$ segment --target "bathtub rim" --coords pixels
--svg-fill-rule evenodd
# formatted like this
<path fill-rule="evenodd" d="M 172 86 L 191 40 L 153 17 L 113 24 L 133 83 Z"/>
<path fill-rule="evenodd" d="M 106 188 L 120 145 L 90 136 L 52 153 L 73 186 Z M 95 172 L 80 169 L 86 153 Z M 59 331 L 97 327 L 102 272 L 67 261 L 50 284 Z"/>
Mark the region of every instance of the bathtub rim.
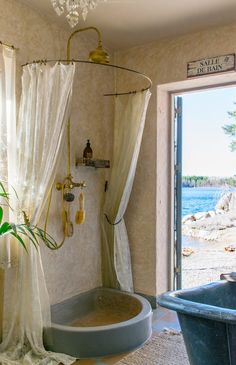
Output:
<path fill-rule="evenodd" d="M 97 291 L 102 290 L 116 293 L 120 293 L 129 297 L 134 298 L 140 303 L 141 309 L 139 313 L 135 316 L 126 321 L 118 322 L 111 324 L 99 326 L 85 326 L 87 327 L 79 326 L 71 326 L 57 323 L 52 321 L 50 328 L 54 328 L 60 330 L 71 332 L 89 332 L 94 331 L 92 332 L 108 331 L 120 328 L 129 326 L 129 325 L 137 323 L 153 315 L 152 309 L 150 304 L 147 299 L 138 294 L 131 293 L 115 289 L 103 287 L 98 287 L 79 294 L 77 296 L 84 294 L 88 294 Z M 71 298 L 67 299 L 68 300 Z"/>
<path fill-rule="evenodd" d="M 195 317 L 199 317 L 225 323 L 236 324 L 236 310 L 202 303 L 196 302 L 189 300 L 184 299 L 179 297 L 179 295 L 201 288 L 207 289 L 207 288 L 227 285 L 230 283 L 225 280 L 221 280 L 213 283 L 202 285 L 198 287 L 191 288 L 174 291 L 170 291 L 158 296 L 157 301 L 159 305 L 164 307 L 175 311 L 180 313 L 190 315 Z M 236 285 L 236 283 L 232 283 L 231 285 Z"/>

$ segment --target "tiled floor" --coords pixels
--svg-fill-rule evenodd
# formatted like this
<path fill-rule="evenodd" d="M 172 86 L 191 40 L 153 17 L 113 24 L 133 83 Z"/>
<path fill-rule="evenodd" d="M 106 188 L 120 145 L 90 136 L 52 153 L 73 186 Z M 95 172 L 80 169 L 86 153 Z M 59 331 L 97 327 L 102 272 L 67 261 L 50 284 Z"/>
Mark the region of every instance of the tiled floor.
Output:
<path fill-rule="evenodd" d="M 177 317 L 175 312 L 159 307 L 159 308 L 153 311 L 153 332 L 159 332 L 163 330 L 165 328 L 177 330 L 181 330 L 180 329 Z M 108 357 L 101 359 L 88 359 L 80 360 L 74 363 L 74 365 L 111 365 L 115 364 L 127 354 L 123 354 L 116 356 Z"/>

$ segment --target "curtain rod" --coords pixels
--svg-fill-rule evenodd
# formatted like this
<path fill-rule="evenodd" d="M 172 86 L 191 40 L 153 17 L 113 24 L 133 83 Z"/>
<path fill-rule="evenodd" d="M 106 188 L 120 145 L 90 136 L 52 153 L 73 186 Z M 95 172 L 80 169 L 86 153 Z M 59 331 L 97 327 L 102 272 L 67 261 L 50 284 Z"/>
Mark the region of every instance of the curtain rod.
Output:
<path fill-rule="evenodd" d="M 0 44 L 9 48 L 16 50 L 20 49 L 18 47 L 17 49 L 14 45 L 10 45 L 5 43 L 1 41 L 0 40 Z"/>
<path fill-rule="evenodd" d="M 74 59 L 67 60 L 69 59 L 65 60 L 39 60 L 27 63 L 22 65 L 22 67 L 33 64 L 40 64 L 45 65 L 48 63 L 53 62 L 57 62 L 58 64 L 63 63 L 82 63 L 96 65 L 108 67 L 110 67 L 134 73 L 139 76 L 140 76 L 147 81 L 148 81 L 149 85 L 147 87 L 143 88 L 140 90 L 131 90 L 133 91 L 114 93 L 104 94 L 104 96 L 114 96 L 123 95 L 134 94 L 138 92 L 143 92 L 150 89 L 152 86 L 152 82 L 150 78 L 146 75 L 138 71 L 128 68 L 112 64 L 99 63 L 91 61 Z"/>

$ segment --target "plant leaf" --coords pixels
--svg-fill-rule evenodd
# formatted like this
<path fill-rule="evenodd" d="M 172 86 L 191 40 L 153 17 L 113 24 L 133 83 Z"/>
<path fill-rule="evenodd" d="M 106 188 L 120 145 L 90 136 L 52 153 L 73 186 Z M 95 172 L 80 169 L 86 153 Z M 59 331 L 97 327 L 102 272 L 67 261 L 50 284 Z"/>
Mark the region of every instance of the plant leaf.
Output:
<path fill-rule="evenodd" d="M 2 222 L 3 214 L 3 210 L 1 206 L 0 208 L 0 225 Z"/>
<path fill-rule="evenodd" d="M 10 233 L 10 232 L 12 229 L 11 225 L 7 222 L 4 222 L 0 227 L 0 236 L 1 236 L 5 234 Z"/>
<path fill-rule="evenodd" d="M 16 238 L 24 248 L 27 252 L 27 248 L 26 246 L 24 237 L 20 236 L 26 236 L 29 240 L 34 245 L 36 249 L 38 249 L 39 241 L 40 239 L 49 249 L 54 250 L 59 249 L 61 245 L 58 245 L 52 236 L 51 236 L 44 230 L 36 226 L 32 226 L 25 213 L 27 220 L 24 224 L 17 224 L 6 222 L 2 224 L 3 218 L 3 210 L 2 206 L 5 205 L 9 207 L 9 208 L 13 210 L 10 205 L 9 198 L 10 194 L 5 190 L 4 182 L 0 181 L 0 198 L 2 198 L 2 201 L 0 201 L 0 236 L 7 235 L 5 234 L 10 234 Z M 13 186 L 12 188 L 18 200 L 19 199 L 16 191 Z"/>
<path fill-rule="evenodd" d="M 23 240 L 17 233 L 13 232 L 9 233 L 14 236 L 21 244 L 27 252 L 28 252 L 25 244 Z"/>
<path fill-rule="evenodd" d="M 34 227 L 26 225 L 24 225 L 24 229 L 27 230 L 32 237 L 32 239 L 37 243 L 35 244 L 39 244 L 36 234 L 34 232 Z"/>
<path fill-rule="evenodd" d="M 52 250 L 58 249 L 58 245 L 57 243 L 52 236 L 51 236 L 46 232 L 42 229 L 38 227 L 34 226 L 35 234 L 39 236 L 42 241 L 43 241 L 46 246 Z"/>
<path fill-rule="evenodd" d="M 36 249 L 38 249 L 37 244 L 38 246 L 38 242 L 36 237 L 34 240 L 34 235 L 31 236 L 28 232 L 27 227 L 27 225 L 26 225 L 20 224 L 22 225 L 17 226 L 18 231 L 20 231 L 20 233 L 24 235 L 32 242 Z"/>
<path fill-rule="evenodd" d="M 2 182 L 0 180 L 0 189 L 1 187 L 0 195 L 6 197 L 9 195 L 6 191 L 4 186 Z"/>

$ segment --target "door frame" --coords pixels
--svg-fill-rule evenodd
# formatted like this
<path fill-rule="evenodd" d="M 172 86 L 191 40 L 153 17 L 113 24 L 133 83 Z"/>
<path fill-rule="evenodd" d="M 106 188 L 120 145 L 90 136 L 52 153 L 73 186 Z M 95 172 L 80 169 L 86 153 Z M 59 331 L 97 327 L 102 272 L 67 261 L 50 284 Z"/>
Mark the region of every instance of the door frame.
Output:
<path fill-rule="evenodd" d="M 182 152 L 183 148 L 182 141 L 182 135 L 183 113 L 183 103 L 182 94 L 180 97 L 179 95 L 174 97 L 174 136 L 174 228 L 174 252 L 175 256 L 174 258 L 175 262 L 174 269 L 174 286 L 177 290 L 182 288 Z"/>
<path fill-rule="evenodd" d="M 174 166 L 174 97 L 181 94 L 215 88 L 224 88 L 236 85 L 236 71 L 221 74 L 208 76 L 203 76 L 195 79 L 191 79 L 165 84 L 157 85 L 157 128 L 162 128 L 165 124 L 165 142 L 168 147 L 163 154 L 160 146 L 157 155 L 161 160 L 157 166 L 163 166 L 167 165 L 169 167 L 164 171 L 159 171 L 157 179 L 157 192 L 161 192 L 165 189 L 167 197 L 165 203 L 160 206 L 158 204 L 158 195 L 157 198 L 157 225 L 159 219 L 159 224 L 164 227 L 161 236 L 157 232 L 156 242 L 157 262 L 162 263 L 156 267 L 157 283 L 157 292 L 163 292 L 164 287 L 160 279 L 164 278 L 164 272 L 167 276 L 164 281 L 166 282 L 166 290 L 172 290 L 176 289 L 174 270 L 175 266 L 174 225 L 174 176 L 175 178 Z M 162 218 L 164 208 L 166 212 Z M 158 281 L 161 284 L 159 289 Z"/>

